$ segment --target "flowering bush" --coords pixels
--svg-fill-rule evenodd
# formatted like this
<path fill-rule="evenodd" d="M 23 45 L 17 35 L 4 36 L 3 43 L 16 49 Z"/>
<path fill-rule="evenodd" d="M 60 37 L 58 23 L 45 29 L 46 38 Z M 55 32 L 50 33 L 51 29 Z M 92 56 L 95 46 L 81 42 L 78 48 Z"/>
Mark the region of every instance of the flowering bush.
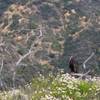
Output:
<path fill-rule="evenodd" d="M 32 81 L 29 85 L 28 83 L 23 89 L 22 87 L 18 90 L 19 89 L 12 90 L 8 92 L 0 93 L 0 100 L 100 100 L 100 80 L 95 78 L 84 80 L 80 80 L 82 79 L 72 77 L 70 74 L 58 74 L 57 76 L 53 76 L 51 73 L 50 75 L 43 77 L 45 76 L 40 75 L 39 77 L 35 78 L 34 77 Z"/>
<path fill-rule="evenodd" d="M 100 96 L 98 95 L 100 91 L 99 83 L 98 85 L 96 82 L 98 80 L 93 80 L 92 78 L 92 81 L 86 80 L 80 80 L 70 76 L 69 74 L 61 74 L 63 75 L 58 75 L 58 76 L 54 78 L 53 76 L 49 76 L 48 78 L 44 78 L 43 76 L 38 79 L 34 80 L 32 83 L 33 88 L 35 89 L 35 93 L 33 93 L 32 98 L 32 100 L 35 100 L 37 98 L 44 100 L 96 100 L 94 99 L 99 100 L 100 98 Z"/>

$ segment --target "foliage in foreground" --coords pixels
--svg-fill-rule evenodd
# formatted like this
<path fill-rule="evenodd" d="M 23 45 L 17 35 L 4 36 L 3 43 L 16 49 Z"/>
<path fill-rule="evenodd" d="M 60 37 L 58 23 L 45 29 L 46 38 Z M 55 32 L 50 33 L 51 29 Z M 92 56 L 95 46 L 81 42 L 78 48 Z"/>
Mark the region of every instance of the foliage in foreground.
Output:
<path fill-rule="evenodd" d="M 48 77 L 41 76 L 37 78 L 33 78 L 32 82 L 30 84 L 26 85 L 24 89 L 15 90 L 7 92 L 1 93 L 0 96 L 0 100 L 100 100 L 100 80 L 96 80 L 95 78 L 88 80 L 90 79 L 86 80 L 83 80 L 77 79 L 73 77 L 72 77 L 68 74 L 61 74 L 60 76 L 60 74 L 55 77 L 52 75 L 46 76 Z"/>

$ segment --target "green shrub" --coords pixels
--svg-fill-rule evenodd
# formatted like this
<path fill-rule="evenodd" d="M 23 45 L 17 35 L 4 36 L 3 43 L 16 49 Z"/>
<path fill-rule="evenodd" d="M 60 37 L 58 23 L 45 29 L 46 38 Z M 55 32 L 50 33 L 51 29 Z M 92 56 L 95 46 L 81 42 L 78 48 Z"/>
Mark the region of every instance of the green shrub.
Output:
<path fill-rule="evenodd" d="M 31 29 L 35 29 L 39 26 L 33 21 L 32 21 L 30 27 Z"/>
<path fill-rule="evenodd" d="M 28 100 L 100 100 L 100 84 L 99 80 L 91 80 L 91 82 L 88 80 L 80 80 L 70 76 L 69 74 L 60 74 L 60 73 L 55 77 L 54 78 L 53 74 L 50 74 L 45 77 L 44 76 L 40 74 L 40 76 L 36 78 L 37 77 L 33 78 L 33 79 L 31 83 L 25 86 L 25 89 L 24 87 L 23 92 L 21 88 L 18 92 L 16 92 L 17 90 L 10 92 L 6 93 L 5 95 L 1 94 L 0 95 L 1 100 L 17 100 L 14 98 L 18 98 L 18 100 L 27 100 L 28 97 L 29 98 L 31 98 Z M 15 95 L 10 95 L 13 93 Z M 26 98 L 27 99 L 23 99 L 24 98 Z M 6 99 L 3 98 L 5 97 Z M 5 96 L 6 94 L 6 98 Z"/>
<path fill-rule="evenodd" d="M 35 81 L 31 83 L 35 85 L 32 86 L 35 87 L 35 93 L 37 94 L 33 94 L 32 98 L 50 98 L 50 97 L 62 100 L 99 100 L 100 98 L 99 99 L 95 99 L 97 98 L 96 94 L 97 94 L 96 90 L 97 92 L 98 87 L 95 82 L 90 83 L 90 82 L 84 80 L 80 80 L 73 78 L 70 77 L 65 75 L 66 76 L 61 75 L 61 76 L 59 75 L 55 78 L 52 77 L 52 81 L 49 80 L 49 77 L 48 79 L 46 78 L 39 78 L 39 80 L 33 80 Z M 66 77 L 68 78 L 65 78 Z"/>
<path fill-rule="evenodd" d="M 61 51 L 61 43 L 60 45 L 58 41 L 53 41 L 52 45 L 51 46 L 52 49 L 56 51 Z"/>

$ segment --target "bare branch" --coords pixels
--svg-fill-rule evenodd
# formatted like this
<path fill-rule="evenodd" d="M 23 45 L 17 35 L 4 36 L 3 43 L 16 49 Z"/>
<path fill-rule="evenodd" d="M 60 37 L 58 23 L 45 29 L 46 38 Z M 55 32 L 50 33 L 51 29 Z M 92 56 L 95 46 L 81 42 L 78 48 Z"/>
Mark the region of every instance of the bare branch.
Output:
<path fill-rule="evenodd" d="M 0 76 L 3 68 L 4 62 L 2 58 L 2 61 L 0 71 Z"/>
<path fill-rule="evenodd" d="M 43 35 L 42 29 L 42 25 L 39 25 L 39 37 L 40 39 Z"/>
<path fill-rule="evenodd" d="M 29 50 L 25 55 L 21 56 L 19 60 L 16 62 L 16 66 L 18 66 L 22 60 L 26 58 L 27 56 L 31 54 L 33 48 L 35 43 L 36 42 L 40 42 L 39 41 L 43 35 L 42 29 L 42 25 L 40 25 L 39 28 L 39 35 L 36 39 L 36 41 L 32 43 L 32 44 Z M 32 31 L 31 31 L 33 35 L 34 33 L 33 29 Z M 27 41 L 29 38 L 29 36 L 27 36 Z M 30 37 L 31 37 L 31 36 L 30 35 Z"/>
<path fill-rule="evenodd" d="M 12 79 L 13 81 L 13 89 L 15 89 L 15 80 L 16 72 L 14 70 Z"/>
<path fill-rule="evenodd" d="M 71 73 L 72 76 L 78 76 L 80 80 L 81 78 L 82 80 L 82 78 L 87 76 L 91 71 L 92 70 L 88 70 L 87 72 L 83 74 L 79 73 Z"/>
<path fill-rule="evenodd" d="M 3 43 L 0 43 L 0 46 L 4 46 L 5 45 L 4 41 Z"/>
<path fill-rule="evenodd" d="M 2 59 L 0 71 L 0 75 L 1 77 L 1 73 L 4 65 L 4 60 Z M 0 86 L 3 88 L 5 84 L 5 88 L 6 87 L 5 83 L 4 85 L 1 78 L 0 76 Z"/>
<path fill-rule="evenodd" d="M 86 63 L 93 57 L 95 53 L 93 51 L 92 54 L 83 62 L 83 66 L 84 70 L 86 67 Z"/>
<path fill-rule="evenodd" d="M 27 53 L 23 56 L 21 56 L 19 60 L 16 62 L 16 66 L 18 66 L 22 60 L 26 58 L 27 56 L 31 54 L 32 50 L 31 52 L 31 48 L 28 52 L 29 53 Z"/>
<path fill-rule="evenodd" d="M 39 34 L 40 32 L 39 37 L 39 38 L 43 36 L 42 30 L 40 28 Z"/>

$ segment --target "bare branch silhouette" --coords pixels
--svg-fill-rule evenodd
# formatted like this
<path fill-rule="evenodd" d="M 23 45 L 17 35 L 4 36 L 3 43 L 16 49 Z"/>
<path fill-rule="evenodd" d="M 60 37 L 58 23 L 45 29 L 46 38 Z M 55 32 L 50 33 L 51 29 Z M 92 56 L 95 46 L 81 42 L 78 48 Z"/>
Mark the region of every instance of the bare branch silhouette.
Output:
<path fill-rule="evenodd" d="M 93 57 L 95 53 L 93 51 L 92 53 L 83 63 L 83 68 L 86 69 L 86 63 Z"/>
<path fill-rule="evenodd" d="M 32 50 L 31 52 L 31 48 L 25 55 L 20 57 L 20 59 L 16 62 L 16 66 L 18 66 L 23 59 L 27 57 L 27 56 L 31 54 Z"/>
<path fill-rule="evenodd" d="M 71 73 L 72 76 L 76 76 L 80 78 L 78 79 L 82 79 L 83 77 L 87 78 L 87 76 L 91 71 L 92 70 L 88 70 L 87 72 L 83 74 L 79 73 Z"/>
<path fill-rule="evenodd" d="M 4 65 L 4 60 L 2 58 L 2 61 L 0 71 L 0 76 Z"/>

